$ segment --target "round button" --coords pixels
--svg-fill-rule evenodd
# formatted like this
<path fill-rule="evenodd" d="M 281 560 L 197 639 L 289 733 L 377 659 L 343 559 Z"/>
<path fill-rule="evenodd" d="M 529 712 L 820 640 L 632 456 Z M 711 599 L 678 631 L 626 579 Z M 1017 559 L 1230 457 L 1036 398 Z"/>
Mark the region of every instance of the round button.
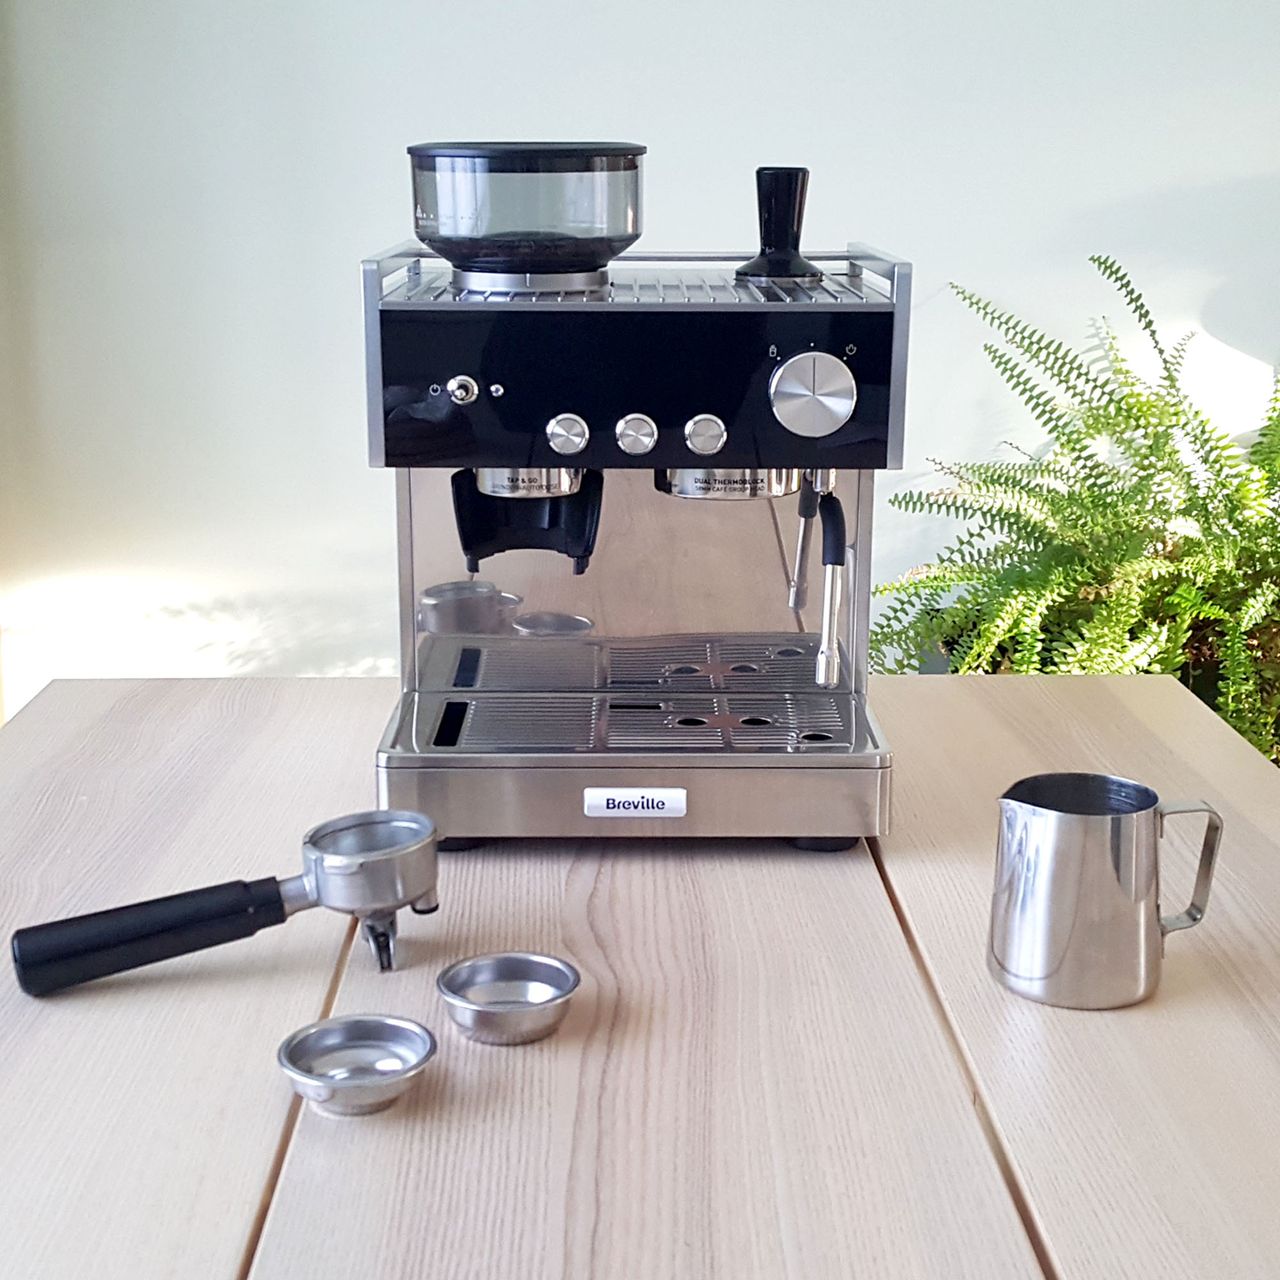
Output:
<path fill-rule="evenodd" d="M 688 448 L 699 455 L 708 456 L 719 452 L 726 442 L 727 432 L 724 422 L 714 415 L 702 414 L 690 419 L 685 425 L 684 436 Z"/>
<path fill-rule="evenodd" d="M 479 392 L 478 383 L 468 375 L 457 375 L 447 380 L 446 389 L 453 402 L 457 404 L 469 404 L 477 399 Z"/>
<path fill-rule="evenodd" d="M 856 404 L 857 388 L 852 373 L 844 362 L 827 353 L 810 351 L 790 358 L 776 368 L 770 380 L 769 395 L 774 415 L 784 428 L 800 437 L 818 438 L 833 434 L 849 420 Z"/>
<path fill-rule="evenodd" d="M 590 433 L 587 424 L 579 415 L 569 413 L 558 415 L 549 421 L 545 430 L 550 447 L 559 455 L 573 455 L 581 452 L 587 445 Z"/>
<path fill-rule="evenodd" d="M 617 422 L 615 430 L 616 438 L 619 448 L 629 455 L 638 456 L 646 454 L 654 448 L 658 434 L 657 427 L 653 420 L 644 414 L 628 414 Z"/>

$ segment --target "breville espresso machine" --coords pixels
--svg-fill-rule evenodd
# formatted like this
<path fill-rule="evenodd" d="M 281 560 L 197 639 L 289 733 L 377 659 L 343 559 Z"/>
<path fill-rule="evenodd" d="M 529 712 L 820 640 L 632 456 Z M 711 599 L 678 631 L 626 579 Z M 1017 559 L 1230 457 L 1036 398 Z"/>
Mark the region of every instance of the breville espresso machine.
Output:
<path fill-rule="evenodd" d="M 642 146 L 620 143 L 442 143 L 411 147 L 418 238 L 363 263 L 370 461 L 397 473 L 402 689 L 376 759 L 381 805 L 427 812 L 455 843 L 507 836 L 787 837 L 808 848 L 841 848 L 887 829 L 891 756 L 866 702 L 873 473 L 901 465 L 911 267 L 865 246 L 801 255 L 800 235 L 808 172 L 776 168 L 757 171 L 760 254 L 625 252 L 640 236 Z"/>

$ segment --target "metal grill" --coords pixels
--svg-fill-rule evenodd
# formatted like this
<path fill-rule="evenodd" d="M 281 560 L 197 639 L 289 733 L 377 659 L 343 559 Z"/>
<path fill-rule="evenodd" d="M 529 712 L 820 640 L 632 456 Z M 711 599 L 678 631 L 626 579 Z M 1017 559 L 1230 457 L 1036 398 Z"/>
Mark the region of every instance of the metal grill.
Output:
<path fill-rule="evenodd" d="M 860 305 L 885 302 L 884 296 L 867 287 L 862 277 L 844 272 L 826 272 L 819 283 L 804 284 L 778 281 L 759 285 L 736 279 L 732 271 L 701 268 L 639 270 L 615 267 L 605 288 L 589 291 L 543 290 L 453 289 L 450 271 L 419 269 L 391 287 L 383 297 L 383 306 L 415 307 L 459 303 L 573 303 L 634 305 L 641 304 L 700 305 L 781 304 Z"/>
<path fill-rule="evenodd" d="M 589 749 L 596 739 L 596 718 L 600 708 L 598 699 L 529 695 L 510 697 L 492 696 L 471 700 L 457 743 L 457 749 L 484 752 L 514 752 L 523 749 L 563 750 Z"/>
<path fill-rule="evenodd" d="M 713 637 L 690 637 L 644 644 L 629 644 L 624 640 L 610 641 L 605 649 L 605 686 L 611 688 L 712 688 L 710 678 L 705 672 L 712 659 L 714 651 Z"/>
<path fill-rule="evenodd" d="M 742 635 L 698 634 L 643 638 L 584 637 L 575 639 L 511 639 L 482 636 L 438 639 L 425 664 L 429 682 L 423 687 L 466 688 L 484 692 L 588 692 L 600 690 L 670 692 L 812 692 L 815 688 L 815 660 L 818 641 L 815 635 L 781 632 Z M 461 661 L 464 649 L 478 655 L 474 663 Z M 467 670 L 466 684 L 456 684 L 457 672 Z"/>
<path fill-rule="evenodd" d="M 803 692 L 813 689 L 815 674 L 815 662 L 818 646 L 817 638 L 805 635 L 775 639 L 763 642 L 748 641 L 719 644 L 718 657 L 722 668 L 721 683 L 726 690 L 745 692 L 758 689 L 762 684 L 771 690 Z"/>
<path fill-rule="evenodd" d="M 470 699 L 457 740 L 443 749 L 465 752 L 504 754 L 525 751 L 645 751 L 716 750 L 807 751 L 851 746 L 850 699 L 821 694 L 744 697 L 683 695 L 647 700 L 619 695 L 568 696 L 487 694 Z"/>
<path fill-rule="evenodd" d="M 684 643 L 646 644 L 612 640 L 605 651 L 608 688 L 752 691 L 761 689 L 802 692 L 814 689 L 814 662 L 818 644 L 813 636 L 782 634 L 730 639 L 714 635 L 691 637 Z"/>
<path fill-rule="evenodd" d="M 606 748 L 652 750 L 709 749 L 800 750 L 849 745 L 847 700 L 823 695 L 794 696 L 782 694 L 771 697 L 680 697 L 663 700 L 655 708 L 623 703 L 612 697 L 603 718 Z"/>
<path fill-rule="evenodd" d="M 599 651 L 597 647 L 576 642 L 542 638 L 499 645 L 479 646 L 481 653 L 475 688 L 505 690 L 593 689 L 599 686 Z"/>

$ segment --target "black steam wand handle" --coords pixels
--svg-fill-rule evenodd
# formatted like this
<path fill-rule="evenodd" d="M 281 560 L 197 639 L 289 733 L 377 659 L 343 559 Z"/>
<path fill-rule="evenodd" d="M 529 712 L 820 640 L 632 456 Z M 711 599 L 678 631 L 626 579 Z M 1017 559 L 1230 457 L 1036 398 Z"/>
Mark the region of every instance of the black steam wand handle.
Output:
<path fill-rule="evenodd" d="M 838 497 L 833 493 L 825 493 L 819 498 L 818 507 L 823 543 L 822 564 L 827 567 L 843 567 L 845 563 L 847 538 L 845 517 L 842 505 Z"/>
<path fill-rule="evenodd" d="M 737 276 L 755 279 L 821 279 L 822 273 L 819 268 L 804 258 L 799 251 L 809 173 L 805 167 L 763 167 L 756 170 L 757 200 L 761 247 L 758 257 L 737 268 Z"/>
<path fill-rule="evenodd" d="M 43 996 L 87 981 L 250 936 L 265 927 L 282 923 L 287 918 L 278 880 L 272 877 L 247 882 L 235 881 L 18 930 L 12 936 L 11 949 L 19 986 L 30 995 Z"/>

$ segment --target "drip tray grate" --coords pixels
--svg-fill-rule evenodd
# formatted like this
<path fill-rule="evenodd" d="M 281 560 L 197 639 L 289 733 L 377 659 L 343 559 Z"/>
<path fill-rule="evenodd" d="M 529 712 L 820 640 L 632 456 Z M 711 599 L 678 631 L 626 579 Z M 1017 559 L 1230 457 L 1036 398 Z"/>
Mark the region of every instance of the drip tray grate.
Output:
<path fill-rule="evenodd" d="M 751 695 L 815 692 L 816 635 L 783 632 L 756 634 L 699 634 L 636 638 L 586 636 L 578 638 L 437 637 L 424 642 L 419 661 L 422 690 L 526 693 L 615 691 L 665 693 L 731 692 Z"/>
<path fill-rule="evenodd" d="M 476 688 L 535 692 L 552 689 L 592 689 L 599 686 L 599 647 L 572 641 L 541 638 L 466 646 L 479 654 Z"/>
<path fill-rule="evenodd" d="M 469 700 L 466 704 L 466 714 L 456 735 L 456 748 L 463 751 L 504 753 L 525 750 L 561 750 L 588 749 L 597 736 L 598 700 L 555 696 L 504 697 L 500 695 Z M 452 700 L 446 707 L 459 705 Z M 435 743 L 441 744 L 438 732 Z"/>
<path fill-rule="evenodd" d="M 432 708 L 418 726 L 420 736 L 434 750 L 486 754 L 517 754 L 523 752 L 608 752 L 751 751 L 794 752 L 848 750 L 852 747 L 851 701 L 848 695 L 818 693 L 745 696 L 724 693 L 712 695 L 680 694 L 649 698 L 637 695 L 487 694 L 466 698 L 457 696 L 425 706 Z"/>
<path fill-rule="evenodd" d="M 676 697 L 649 703 L 625 702 L 615 697 L 605 699 L 604 744 L 607 749 L 676 750 L 688 748 L 778 750 L 793 750 L 822 745 L 849 745 L 847 700 L 819 694 L 797 697 L 784 694 L 771 697 Z"/>

